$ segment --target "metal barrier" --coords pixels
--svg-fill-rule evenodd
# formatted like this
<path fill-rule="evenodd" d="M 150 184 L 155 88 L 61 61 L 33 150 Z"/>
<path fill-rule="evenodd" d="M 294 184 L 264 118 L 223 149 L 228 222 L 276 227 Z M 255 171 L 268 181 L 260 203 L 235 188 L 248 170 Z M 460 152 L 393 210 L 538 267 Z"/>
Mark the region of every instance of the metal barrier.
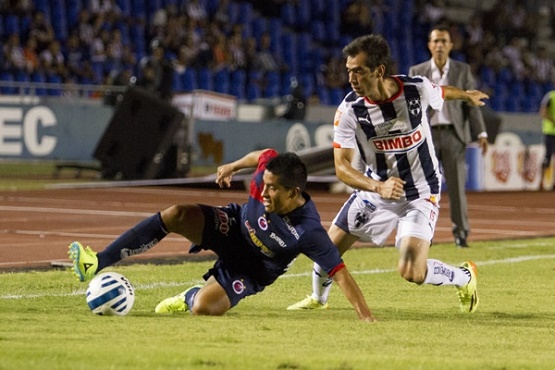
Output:
<path fill-rule="evenodd" d="M 128 86 L 106 85 L 81 84 L 69 83 L 32 82 L 31 82 L 0 80 L 0 91 L 1 95 L 23 96 L 52 97 L 60 96 L 67 97 L 96 97 L 103 98 L 107 96 L 122 94 L 127 90 Z"/>

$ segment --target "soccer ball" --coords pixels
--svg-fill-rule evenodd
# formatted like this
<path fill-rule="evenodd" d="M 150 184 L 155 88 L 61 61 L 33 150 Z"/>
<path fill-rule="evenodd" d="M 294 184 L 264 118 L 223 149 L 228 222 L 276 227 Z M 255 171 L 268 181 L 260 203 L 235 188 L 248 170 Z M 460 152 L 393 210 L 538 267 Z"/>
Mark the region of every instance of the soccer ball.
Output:
<path fill-rule="evenodd" d="M 123 316 L 129 313 L 133 306 L 135 298 L 134 290 L 128 279 L 119 273 L 111 272 L 106 272 L 98 275 L 91 280 L 86 292 L 86 300 L 89 307 L 94 314 L 111 316 L 114 315 Z"/>

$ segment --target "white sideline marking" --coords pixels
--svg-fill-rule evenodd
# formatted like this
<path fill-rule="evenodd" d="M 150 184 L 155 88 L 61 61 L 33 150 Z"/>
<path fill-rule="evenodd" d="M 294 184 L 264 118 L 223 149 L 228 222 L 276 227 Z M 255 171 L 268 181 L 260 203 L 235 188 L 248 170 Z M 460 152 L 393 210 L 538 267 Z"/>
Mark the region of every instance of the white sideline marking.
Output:
<path fill-rule="evenodd" d="M 517 263 L 545 259 L 555 259 L 555 254 L 551 255 L 522 256 L 496 260 L 489 260 L 474 263 L 479 266 L 500 264 Z M 82 295 L 86 294 L 84 289 L 82 290 L 76 290 L 69 293 L 51 294 L 28 294 L 24 295 L 10 294 L 0 295 L 0 299 L 23 299 L 49 297 L 64 297 Z M 136 290 L 148 290 L 156 288 L 187 286 L 202 283 L 200 280 L 194 280 L 196 281 L 180 282 L 160 282 L 148 284 L 133 284 Z M 370 270 L 351 271 L 351 274 L 358 275 L 365 275 L 387 273 L 395 272 L 397 269 L 374 269 Z M 306 277 L 311 276 L 312 272 L 308 272 L 291 274 L 285 274 L 279 278 L 289 278 Z"/>
<path fill-rule="evenodd" d="M 7 211 L 30 212 L 37 213 L 35 212 L 58 213 L 70 214 L 89 215 L 94 215 L 113 216 L 122 217 L 120 216 L 135 217 L 147 217 L 152 215 L 152 212 L 133 212 L 117 211 L 95 210 L 86 210 L 76 209 L 58 208 L 36 207 L 27 207 L 5 206 L 0 206 L 0 210 Z"/>

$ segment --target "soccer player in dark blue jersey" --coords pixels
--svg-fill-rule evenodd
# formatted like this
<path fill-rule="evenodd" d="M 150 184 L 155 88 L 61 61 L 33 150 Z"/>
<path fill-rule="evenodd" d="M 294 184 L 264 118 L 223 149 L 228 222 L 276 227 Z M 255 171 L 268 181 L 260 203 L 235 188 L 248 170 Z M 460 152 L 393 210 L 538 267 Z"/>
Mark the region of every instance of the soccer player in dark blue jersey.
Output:
<path fill-rule="evenodd" d="M 260 292 L 284 273 L 299 254 L 303 253 L 320 266 L 340 287 L 362 321 L 375 321 L 357 284 L 345 266 L 336 247 L 331 241 L 322 225 L 316 208 L 309 195 L 304 191 L 307 179 L 306 166 L 295 153 L 278 154 L 275 150 L 268 149 L 252 152 L 235 162 L 218 167 L 216 182 L 222 187 L 229 187 L 232 176 L 238 171 L 245 168 L 257 168 L 251 181 L 248 201 L 245 205 L 232 204 L 222 207 L 195 204 L 175 205 L 144 220 L 123 234 L 101 252 L 97 253 L 75 241 L 69 247 L 69 253 L 74 265 L 74 272 L 81 282 L 87 280 L 103 269 L 130 255 L 141 253 L 151 248 L 171 232 L 184 236 L 193 243 L 189 252 L 197 252 L 202 249 L 214 251 L 219 257 L 214 265 L 204 276 L 206 281 L 204 285 L 191 287 L 182 293 L 164 300 L 154 309 L 158 313 L 189 311 L 197 315 L 222 315 L 246 297 Z"/>

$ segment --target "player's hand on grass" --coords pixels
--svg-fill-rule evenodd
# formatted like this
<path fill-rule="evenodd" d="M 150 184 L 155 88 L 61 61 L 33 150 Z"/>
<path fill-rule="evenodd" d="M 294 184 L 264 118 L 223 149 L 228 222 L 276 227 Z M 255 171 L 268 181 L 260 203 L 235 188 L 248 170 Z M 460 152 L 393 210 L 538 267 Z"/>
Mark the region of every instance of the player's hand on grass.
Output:
<path fill-rule="evenodd" d="M 376 322 L 378 321 L 374 316 L 371 316 L 362 318 L 360 319 L 366 322 Z"/>
<path fill-rule="evenodd" d="M 397 177 L 392 177 L 381 183 L 378 188 L 378 193 L 382 198 L 387 199 L 398 200 L 403 195 L 404 191 L 404 187 L 405 181 Z"/>

